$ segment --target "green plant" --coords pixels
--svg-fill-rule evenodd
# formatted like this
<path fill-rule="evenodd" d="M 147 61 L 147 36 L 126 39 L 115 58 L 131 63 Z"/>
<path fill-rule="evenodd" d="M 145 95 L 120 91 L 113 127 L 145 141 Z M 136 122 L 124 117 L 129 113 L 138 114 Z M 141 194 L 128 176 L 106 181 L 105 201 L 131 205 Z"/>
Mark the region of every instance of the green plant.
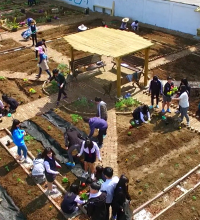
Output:
<path fill-rule="evenodd" d="M 26 82 L 29 80 L 25 78 L 24 77 L 23 81 Z"/>
<path fill-rule="evenodd" d="M 68 181 L 69 181 L 67 177 L 64 177 L 62 180 L 63 183 L 68 183 Z"/>
<path fill-rule="evenodd" d="M 149 188 L 149 184 L 147 183 L 144 185 L 145 189 L 148 189 Z"/>
<path fill-rule="evenodd" d="M 82 117 L 76 114 L 72 114 L 70 115 L 72 119 L 73 124 L 74 123 L 78 123 L 79 120 L 82 120 Z"/>
<path fill-rule="evenodd" d="M 40 149 L 37 149 L 37 152 L 38 154 L 42 152 L 41 151 Z"/>
<path fill-rule="evenodd" d="M 15 16 L 13 22 L 11 22 L 12 29 L 13 28 L 18 28 L 19 26 L 20 25 L 16 22 L 16 18 Z"/>
<path fill-rule="evenodd" d="M 195 201 L 197 200 L 196 196 L 192 196 L 192 200 Z"/>
<path fill-rule="evenodd" d="M 36 92 L 37 91 L 32 88 L 30 88 L 29 91 L 30 93 L 35 94 Z"/>
<path fill-rule="evenodd" d="M 51 126 L 48 126 L 48 130 L 50 131 L 52 129 Z"/>
<path fill-rule="evenodd" d="M 133 107 L 137 107 L 139 104 L 139 102 L 131 97 L 128 98 L 119 100 L 119 101 L 115 103 L 115 108 L 118 110 L 122 111 L 126 108 Z"/>
<path fill-rule="evenodd" d="M 19 183 L 23 183 L 23 181 L 19 178 L 17 178 L 17 182 Z"/>
<path fill-rule="evenodd" d="M 6 171 L 9 172 L 10 171 L 8 166 L 5 166 Z"/>
<path fill-rule="evenodd" d="M 175 168 L 179 168 L 179 164 L 177 162 L 175 165 Z"/>
<path fill-rule="evenodd" d="M 13 176 L 13 178 L 17 176 L 16 175 L 15 173 L 11 176 Z"/>
<path fill-rule="evenodd" d="M 69 72 L 69 68 L 67 64 L 63 64 L 61 63 L 57 66 L 57 70 L 58 68 L 61 74 L 62 73 L 65 77 Z"/>
<path fill-rule="evenodd" d="M 83 193 L 80 195 L 80 199 L 81 198 L 84 200 L 88 200 L 89 198 L 88 194 L 87 193 Z"/>
<path fill-rule="evenodd" d="M 31 190 L 29 190 L 26 192 L 30 195 L 31 194 Z"/>
<path fill-rule="evenodd" d="M 29 135 L 25 135 L 24 138 L 24 140 L 28 142 L 29 144 L 30 142 L 31 141 L 35 139 L 33 136 Z"/>
<path fill-rule="evenodd" d="M 0 80 L 2 81 L 6 80 L 6 77 L 2 76 L 0 76 Z"/>

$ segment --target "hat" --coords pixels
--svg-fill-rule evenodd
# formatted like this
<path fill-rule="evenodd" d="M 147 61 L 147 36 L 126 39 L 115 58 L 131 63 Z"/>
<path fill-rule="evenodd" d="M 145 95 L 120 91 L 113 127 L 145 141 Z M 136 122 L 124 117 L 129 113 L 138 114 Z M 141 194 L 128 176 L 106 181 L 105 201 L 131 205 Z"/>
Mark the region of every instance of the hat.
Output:
<path fill-rule="evenodd" d="M 123 17 L 122 22 L 128 22 L 129 20 L 129 18 L 124 18 Z"/>
<path fill-rule="evenodd" d="M 87 30 L 87 27 L 83 24 L 79 26 L 78 29 L 82 31 Z"/>
<path fill-rule="evenodd" d="M 173 77 L 169 76 L 168 75 L 167 80 L 172 80 L 172 78 Z"/>
<path fill-rule="evenodd" d="M 41 46 L 39 46 L 34 49 L 36 50 L 40 53 L 38 54 L 44 54 L 43 47 Z"/>

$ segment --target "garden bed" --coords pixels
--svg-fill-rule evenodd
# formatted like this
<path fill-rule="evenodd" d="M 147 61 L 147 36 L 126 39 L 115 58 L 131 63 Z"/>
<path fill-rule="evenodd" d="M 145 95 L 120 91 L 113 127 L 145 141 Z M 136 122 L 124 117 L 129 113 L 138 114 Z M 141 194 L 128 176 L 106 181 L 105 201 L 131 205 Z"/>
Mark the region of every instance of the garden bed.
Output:
<path fill-rule="evenodd" d="M 0 52 L 6 50 L 10 49 L 11 48 L 21 47 L 22 45 L 19 43 L 15 41 L 11 38 L 7 39 L 5 39 L 1 41 L 0 42 Z"/>
<path fill-rule="evenodd" d="M 138 207 L 143 203 L 152 198 L 166 187 L 185 174 L 191 169 L 199 164 L 199 155 L 200 149 L 199 145 L 200 141 L 200 137 L 192 132 L 184 128 L 178 129 L 174 127 L 173 119 L 169 119 L 169 124 L 167 125 L 159 118 L 162 117 L 158 115 L 152 119 L 151 124 L 147 124 L 129 129 L 129 122 L 132 116 L 117 116 L 118 147 L 118 157 L 119 173 L 125 173 L 130 179 L 129 189 L 132 200 L 132 206 L 134 209 Z M 128 132 L 132 132 L 130 136 L 128 136 Z M 195 139 L 193 138 L 195 134 Z"/>
<path fill-rule="evenodd" d="M 28 49 L 24 49 L 26 50 L 17 51 L 12 53 L 5 54 L 0 56 L 1 69 L 5 71 L 16 72 L 24 72 L 28 74 L 26 75 L 34 74 L 38 74 L 39 70 L 37 66 L 38 61 L 35 60 L 35 55 L 33 51 Z M 48 63 L 50 70 L 51 70 L 57 67 L 58 65 L 59 64 L 53 61 L 54 60 L 49 59 L 49 63 Z M 42 73 L 48 75 L 46 74 L 48 73 L 44 72 Z"/>
<path fill-rule="evenodd" d="M 199 186 L 196 190 L 191 193 L 181 201 L 167 211 L 158 218 L 158 220 L 179 219 L 183 220 L 187 220 L 191 219 L 193 220 L 197 220 L 199 219 L 199 215 L 200 203 L 199 204 L 200 196 L 200 188 Z"/>
<path fill-rule="evenodd" d="M 63 220 L 65 219 L 60 213 L 47 198 L 34 182 L 31 177 L 28 176 L 20 166 L 13 158 L 13 157 L 9 155 L 5 149 L 0 146 L 0 153 L 1 157 L 0 164 L 0 174 L 1 172 L 0 184 L 6 189 L 8 194 L 13 200 L 18 207 L 28 220 L 37 220 L 41 219 L 46 220 L 52 219 L 59 220 Z M 49 208 L 51 206 L 53 207 L 50 211 Z M 5 168 L 7 165 L 7 169 Z"/>

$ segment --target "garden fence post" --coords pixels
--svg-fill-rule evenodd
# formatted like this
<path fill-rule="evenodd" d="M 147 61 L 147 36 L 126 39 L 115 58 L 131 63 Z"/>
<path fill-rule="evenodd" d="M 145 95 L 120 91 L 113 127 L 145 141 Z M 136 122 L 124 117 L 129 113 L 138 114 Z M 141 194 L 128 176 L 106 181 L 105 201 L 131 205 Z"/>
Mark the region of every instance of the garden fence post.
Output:
<path fill-rule="evenodd" d="M 145 51 L 145 61 L 144 76 L 144 87 L 148 86 L 147 85 L 148 77 L 148 66 L 149 52 L 150 48 L 146 48 Z"/>

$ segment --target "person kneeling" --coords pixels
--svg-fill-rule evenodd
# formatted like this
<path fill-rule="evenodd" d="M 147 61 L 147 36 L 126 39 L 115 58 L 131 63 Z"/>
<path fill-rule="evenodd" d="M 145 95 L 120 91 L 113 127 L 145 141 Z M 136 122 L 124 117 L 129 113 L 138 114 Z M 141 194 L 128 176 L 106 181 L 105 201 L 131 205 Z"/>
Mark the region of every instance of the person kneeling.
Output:
<path fill-rule="evenodd" d="M 70 187 L 70 192 L 67 192 L 65 195 L 63 200 L 61 204 L 61 208 L 63 212 L 67 214 L 71 214 L 77 211 L 78 211 L 78 204 L 83 204 L 86 202 L 82 200 L 81 200 L 79 196 L 78 197 L 79 192 L 79 188 L 78 185 L 74 184 L 73 183 Z"/>
<path fill-rule="evenodd" d="M 137 125 L 138 123 L 139 125 L 140 121 L 146 123 L 151 120 L 150 116 L 149 107 L 146 105 L 142 105 L 144 106 L 140 106 L 135 109 L 132 114 L 133 118 L 133 120 L 134 120 Z"/>

